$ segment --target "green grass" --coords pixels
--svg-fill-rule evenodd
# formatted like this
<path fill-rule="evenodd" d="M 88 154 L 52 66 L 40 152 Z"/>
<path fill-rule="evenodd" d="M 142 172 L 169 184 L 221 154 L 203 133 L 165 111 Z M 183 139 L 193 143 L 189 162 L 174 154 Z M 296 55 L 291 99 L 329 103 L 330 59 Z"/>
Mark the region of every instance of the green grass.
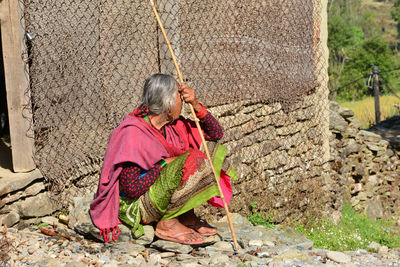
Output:
<path fill-rule="evenodd" d="M 354 111 L 356 117 L 362 124 L 362 128 L 368 128 L 375 124 L 375 116 L 374 101 L 374 97 L 367 97 L 367 98 L 357 101 L 338 102 L 342 106 L 348 108 Z M 400 99 L 393 95 L 385 95 L 380 97 L 381 120 L 384 120 L 395 115 L 400 115 L 398 109 L 394 107 L 394 104 L 400 104 Z"/>
<path fill-rule="evenodd" d="M 31 224 L 30 227 L 34 229 L 39 229 L 43 227 L 45 227 L 49 225 L 48 223 L 38 223 L 36 224 Z"/>
<path fill-rule="evenodd" d="M 347 204 L 343 205 L 342 219 L 338 226 L 328 219 L 311 222 L 308 226 L 300 225 L 296 226 L 297 232 L 298 231 L 314 242 L 315 247 L 320 248 L 341 251 L 360 249 L 367 249 L 368 245 L 373 241 L 391 248 L 400 247 L 400 234 L 399 230 L 395 228 L 394 222 L 387 220 L 378 220 L 374 222 L 364 215 L 360 215 L 352 209 L 351 205 Z"/>
<path fill-rule="evenodd" d="M 273 215 L 272 211 L 269 215 L 270 216 L 265 217 L 261 211 L 256 211 L 257 206 L 256 202 L 252 202 L 250 205 L 253 211 L 251 215 L 246 218 L 254 225 L 261 225 L 265 226 L 269 228 L 274 228 L 275 226 L 273 222 Z"/>

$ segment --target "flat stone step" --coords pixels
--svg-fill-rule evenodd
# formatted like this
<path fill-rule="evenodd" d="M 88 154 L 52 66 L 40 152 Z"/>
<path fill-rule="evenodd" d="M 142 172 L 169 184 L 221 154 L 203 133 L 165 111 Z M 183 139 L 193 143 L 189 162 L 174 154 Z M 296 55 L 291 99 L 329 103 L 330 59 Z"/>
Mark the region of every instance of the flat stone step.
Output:
<path fill-rule="evenodd" d="M 0 197 L 11 192 L 16 191 L 22 189 L 34 181 L 43 178 L 43 176 L 39 170 L 40 169 L 36 169 L 30 172 L 26 173 L 15 173 L 8 169 L 6 169 L 0 168 Z"/>

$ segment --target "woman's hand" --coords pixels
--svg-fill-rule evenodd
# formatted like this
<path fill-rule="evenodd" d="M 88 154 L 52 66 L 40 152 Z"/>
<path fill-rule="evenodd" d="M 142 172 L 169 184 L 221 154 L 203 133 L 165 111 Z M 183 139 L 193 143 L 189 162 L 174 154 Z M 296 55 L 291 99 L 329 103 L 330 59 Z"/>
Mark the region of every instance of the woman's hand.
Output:
<path fill-rule="evenodd" d="M 192 105 L 196 113 L 201 111 L 202 107 L 197 100 L 195 90 L 194 90 L 189 86 L 185 84 L 183 84 L 178 87 L 178 90 L 182 97 L 185 102 Z"/>
<path fill-rule="evenodd" d="M 167 158 L 164 158 L 164 161 L 168 164 L 177 158 L 178 157 L 171 157 Z"/>

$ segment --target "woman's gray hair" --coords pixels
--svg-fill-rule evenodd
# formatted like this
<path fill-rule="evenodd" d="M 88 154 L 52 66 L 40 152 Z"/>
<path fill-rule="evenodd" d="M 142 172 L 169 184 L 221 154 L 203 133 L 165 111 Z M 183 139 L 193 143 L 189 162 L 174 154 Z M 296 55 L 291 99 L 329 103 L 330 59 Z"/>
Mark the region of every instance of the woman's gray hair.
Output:
<path fill-rule="evenodd" d="M 164 113 L 167 114 L 170 108 L 174 106 L 176 102 L 177 90 L 176 80 L 170 75 L 157 73 L 152 75 L 146 80 L 142 96 L 142 103 L 146 104 L 151 114 L 160 114 Z"/>

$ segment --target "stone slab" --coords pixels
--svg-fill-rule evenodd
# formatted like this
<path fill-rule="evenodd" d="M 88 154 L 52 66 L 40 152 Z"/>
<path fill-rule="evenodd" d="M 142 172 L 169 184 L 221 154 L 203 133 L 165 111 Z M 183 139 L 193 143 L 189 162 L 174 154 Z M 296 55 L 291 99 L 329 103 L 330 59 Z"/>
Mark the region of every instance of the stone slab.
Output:
<path fill-rule="evenodd" d="M 49 215 L 56 211 L 58 207 L 56 202 L 50 198 L 50 196 L 49 192 L 45 192 L 37 195 L 33 197 L 28 198 L 20 202 L 17 202 L 16 205 L 18 208 L 19 213 L 23 218 L 28 217 L 26 218 L 35 217 L 40 217 Z"/>
<path fill-rule="evenodd" d="M 35 169 L 34 171 L 26 173 L 15 173 L 10 170 L 1 168 L 0 171 L 0 196 L 2 196 L 8 193 L 19 190 L 25 187 L 34 181 L 43 178 L 43 176 L 39 170 L 40 169 Z"/>

